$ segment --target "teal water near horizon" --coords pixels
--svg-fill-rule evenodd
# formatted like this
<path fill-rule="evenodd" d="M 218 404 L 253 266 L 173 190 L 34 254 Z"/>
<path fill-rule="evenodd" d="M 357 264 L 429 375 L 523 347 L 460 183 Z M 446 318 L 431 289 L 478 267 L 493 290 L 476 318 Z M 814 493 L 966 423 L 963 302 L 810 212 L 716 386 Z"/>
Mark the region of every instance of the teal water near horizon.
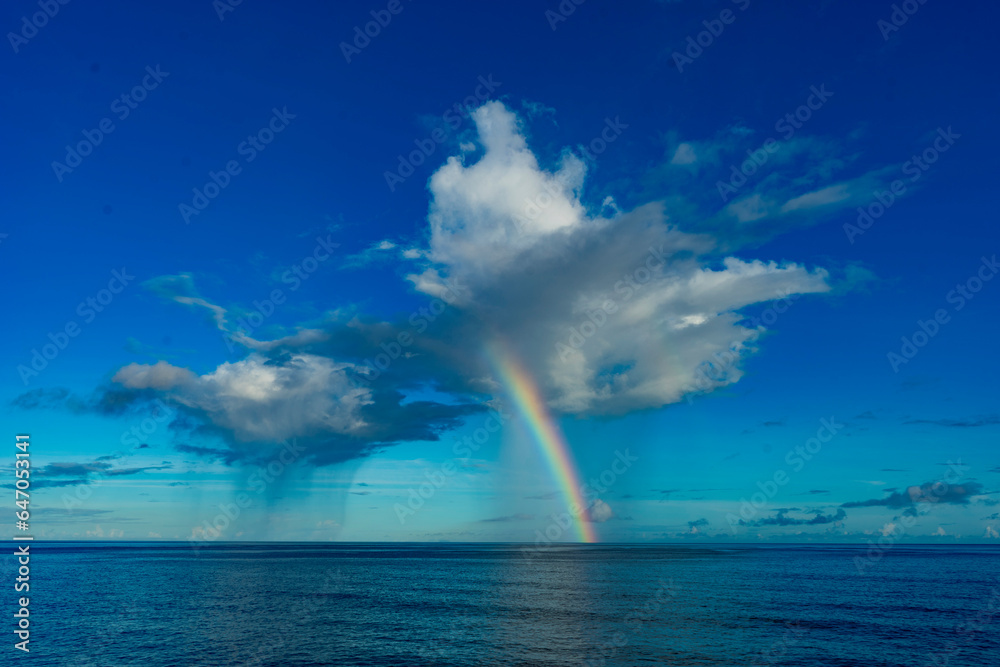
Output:
<path fill-rule="evenodd" d="M 31 576 L 32 650 L 9 664 L 96 666 L 263 665 L 679 665 L 1000 666 L 1000 547 L 894 545 L 874 560 L 867 547 L 847 545 L 771 546 L 557 545 L 526 556 L 523 545 L 473 544 L 229 543 L 194 550 L 184 543 L 33 543 Z M 13 592 L 4 603 L 13 611 Z"/>

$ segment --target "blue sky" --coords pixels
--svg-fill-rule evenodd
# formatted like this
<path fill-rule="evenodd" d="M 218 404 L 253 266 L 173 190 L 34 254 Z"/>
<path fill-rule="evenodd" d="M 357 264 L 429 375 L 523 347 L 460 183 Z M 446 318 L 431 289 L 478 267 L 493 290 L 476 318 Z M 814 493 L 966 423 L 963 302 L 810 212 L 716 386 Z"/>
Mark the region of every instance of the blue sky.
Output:
<path fill-rule="evenodd" d="M 501 340 L 529 368 L 585 479 L 599 478 L 625 449 L 637 462 L 605 488 L 589 518 L 604 541 L 993 541 L 1000 530 L 994 335 L 997 319 L 993 178 L 998 135 L 990 42 L 996 8 L 927 2 L 903 20 L 890 3 L 804 2 L 780 9 L 759 1 L 583 3 L 564 16 L 558 3 L 477 3 L 242 3 L 226 11 L 208 1 L 149 6 L 65 4 L 37 30 L 23 27 L 39 7 L 24 1 L 6 6 L 6 212 L 0 254 L 8 277 L 4 430 L 32 434 L 37 535 L 51 538 L 204 539 L 221 512 L 232 515 L 217 539 L 533 541 L 567 508 L 528 428 L 483 356 L 491 340 Z M 485 425 L 493 409 L 510 417 L 474 451 L 455 444 Z M 377 373 L 365 368 L 400 340 L 399 356 Z M 284 451 L 284 464 L 270 482 L 259 474 Z M 572 338 L 587 321 L 600 321 L 592 336 Z M 366 43 L 355 32 L 380 19 Z M 788 478 L 768 494 L 776 472 Z"/>

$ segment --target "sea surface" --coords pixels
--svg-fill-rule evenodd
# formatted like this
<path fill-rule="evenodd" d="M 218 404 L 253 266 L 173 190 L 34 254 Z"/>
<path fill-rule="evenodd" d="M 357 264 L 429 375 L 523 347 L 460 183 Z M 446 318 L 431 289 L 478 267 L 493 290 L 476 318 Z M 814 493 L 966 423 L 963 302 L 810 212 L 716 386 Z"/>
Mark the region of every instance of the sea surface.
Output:
<path fill-rule="evenodd" d="M 91 666 L 138 665 L 146 667 L 217 665 L 294 666 L 343 665 L 682 665 L 975 666 L 1000 666 L 1000 549 L 991 547 L 918 547 L 898 545 L 870 555 L 867 547 L 782 546 L 778 547 L 574 545 L 545 548 L 529 557 L 516 545 L 344 544 L 218 544 L 195 551 L 185 544 L 35 543 L 31 561 L 31 654 L 15 651 L 10 625 L 0 664 Z M 6 585 L 5 609 L 14 610 L 15 595 Z"/>

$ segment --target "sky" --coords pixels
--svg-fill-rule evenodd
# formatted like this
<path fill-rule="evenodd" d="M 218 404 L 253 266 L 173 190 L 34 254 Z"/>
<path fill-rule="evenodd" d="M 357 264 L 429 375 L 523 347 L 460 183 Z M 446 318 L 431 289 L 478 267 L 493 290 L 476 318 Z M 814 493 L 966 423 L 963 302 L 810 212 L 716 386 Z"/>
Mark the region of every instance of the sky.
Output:
<path fill-rule="evenodd" d="M 998 94 L 990 32 L 999 10 L 993 5 L 807 1 L 779 7 L 759 0 L 597 2 L 213 2 L 62 4 L 40 16 L 42 2 L 5 4 L 3 215 L 0 256 L 6 278 L 2 430 L 30 435 L 35 539 L 443 541 L 494 542 L 995 542 L 1000 534 L 996 329 L 1000 288 L 994 190 Z M 6 488 L 14 483 L 13 448 L 3 463 Z"/>

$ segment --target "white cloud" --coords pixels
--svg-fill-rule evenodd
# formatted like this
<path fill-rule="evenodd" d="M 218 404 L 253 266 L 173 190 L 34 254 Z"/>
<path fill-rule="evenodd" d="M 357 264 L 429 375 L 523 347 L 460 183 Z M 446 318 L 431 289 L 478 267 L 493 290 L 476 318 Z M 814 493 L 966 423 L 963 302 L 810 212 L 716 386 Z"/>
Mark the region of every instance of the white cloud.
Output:
<path fill-rule="evenodd" d="M 595 523 L 602 523 L 607 521 L 614 516 L 613 510 L 611 508 L 607 503 L 600 499 L 596 499 L 590 508 L 587 514 L 588 520 Z"/>
<path fill-rule="evenodd" d="M 851 196 L 850 190 L 847 184 L 837 184 L 793 198 L 784 204 L 781 209 L 782 213 L 819 207 L 841 202 L 847 199 Z"/>
<path fill-rule="evenodd" d="M 800 215 L 841 200 L 842 190 L 810 182 L 808 194 L 751 195 L 731 204 L 726 215 L 674 221 L 661 201 L 623 211 L 608 192 L 583 198 L 587 163 L 567 149 L 552 168 L 544 168 L 529 148 L 518 117 L 499 102 L 490 102 L 473 112 L 480 148 L 450 157 L 431 177 L 427 243 L 401 247 L 389 239 L 377 242 L 353 258 L 400 256 L 413 268 L 407 278 L 417 291 L 445 300 L 449 305 L 406 351 L 406 360 L 367 384 L 358 379 L 363 361 L 413 322 L 383 323 L 363 316 L 329 319 L 319 328 L 304 328 L 277 340 L 257 340 L 229 329 L 226 310 L 198 296 L 189 274 L 157 278 L 147 284 L 162 295 L 208 312 L 215 326 L 251 351 L 247 358 L 202 375 L 167 363 L 125 366 L 113 379 L 127 389 L 157 391 L 246 457 L 258 451 L 256 443 L 300 438 L 312 444 L 310 452 L 328 462 L 363 455 L 371 446 L 407 440 L 432 440 L 478 408 L 483 395 L 497 396 L 499 388 L 483 358 L 483 348 L 500 338 L 531 370 L 551 408 L 576 415 L 617 414 L 674 403 L 693 391 L 707 392 L 740 380 L 742 359 L 754 352 L 758 332 L 741 326 L 743 308 L 792 295 L 830 291 L 826 270 L 744 256 L 723 248 L 723 238 L 682 229 L 724 229 L 738 237 L 761 225 L 734 225 L 780 214 L 781 204 Z M 729 128 L 713 143 L 679 145 L 674 159 L 716 163 L 723 146 L 746 137 L 743 128 Z M 419 386 L 432 386 L 465 404 L 405 401 L 405 394 Z M 683 204 L 676 209 L 688 217 L 692 208 Z M 603 202 L 595 211 L 584 202 Z M 689 169 L 674 172 L 690 179 Z"/>
<path fill-rule="evenodd" d="M 397 244 L 391 240 L 385 239 L 373 244 L 361 252 L 346 257 L 343 264 L 344 268 L 353 268 L 366 266 L 375 262 L 389 257 L 388 252 L 397 248 Z"/>
<path fill-rule="evenodd" d="M 740 308 L 788 294 L 828 292 L 827 272 L 789 264 L 719 256 L 714 238 L 683 232 L 669 222 L 661 204 L 652 204 L 609 218 L 588 211 L 580 199 L 586 169 L 582 160 L 566 152 L 555 172 L 543 170 L 524 139 L 515 115 L 495 101 L 472 114 L 486 153 L 472 165 L 454 156 L 431 178 L 430 237 L 426 263 L 409 278 L 419 291 L 441 297 L 448 281 L 461 287 L 456 305 L 462 310 L 464 357 L 473 368 L 482 343 L 498 335 L 513 345 L 532 369 L 554 408 L 573 413 L 619 413 L 678 401 L 697 382 L 699 369 L 722 353 L 749 354 L 756 332 L 738 326 Z M 742 374 L 737 362 L 712 381 L 713 388 L 737 381 Z"/>
<path fill-rule="evenodd" d="M 315 436 L 323 433 L 345 435 L 353 434 L 367 425 L 359 416 L 359 409 L 370 400 L 370 389 L 356 386 L 347 374 L 356 367 L 349 364 L 339 364 L 325 357 L 299 354 L 282 364 L 272 364 L 256 353 L 237 363 L 224 363 L 210 373 L 200 376 L 162 361 L 154 366 L 131 364 L 119 370 L 112 380 L 130 389 L 154 389 L 162 391 L 174 402 L 205 414 L 212 423 L 231 432 L 236 440 L 244 442 L 277 442 L 291 438 Z"/>
<path fill-rule="evenodd" d="M 697 162 L 697 156 L 692 144 L 688 143 L 681 143 L 678 146 L 671 160 L 671 164 L 678 165 L 685 165 Z"/>

